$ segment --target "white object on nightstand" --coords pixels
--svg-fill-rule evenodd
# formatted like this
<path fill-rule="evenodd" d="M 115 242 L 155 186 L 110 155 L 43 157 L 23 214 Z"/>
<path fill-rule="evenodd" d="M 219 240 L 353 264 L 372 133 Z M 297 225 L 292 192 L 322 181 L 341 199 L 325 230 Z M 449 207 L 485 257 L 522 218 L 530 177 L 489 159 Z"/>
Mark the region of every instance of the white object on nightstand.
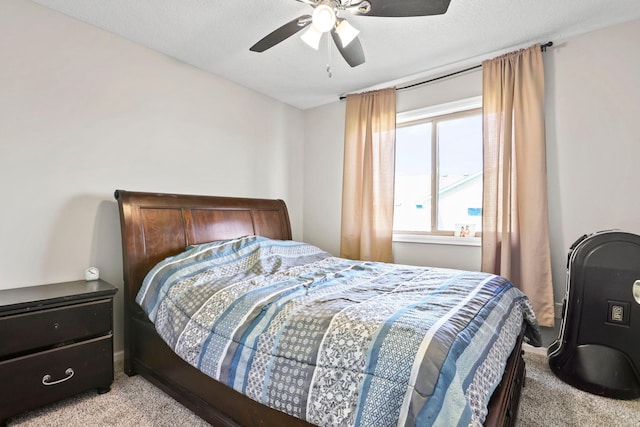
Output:
<path fill-rule="evenodd" d="M 86 281 L 91 281 L 100 279 L 99 278 L 99 269 L 96 267 L 88 267 L 85 271 L 85 277 Z"/>

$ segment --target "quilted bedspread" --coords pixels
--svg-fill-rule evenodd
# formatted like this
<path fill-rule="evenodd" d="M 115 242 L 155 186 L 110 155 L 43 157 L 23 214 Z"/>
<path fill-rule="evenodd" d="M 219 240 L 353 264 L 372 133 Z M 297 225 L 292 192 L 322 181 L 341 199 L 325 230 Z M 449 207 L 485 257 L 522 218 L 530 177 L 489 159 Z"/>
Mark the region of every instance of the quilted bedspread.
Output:
<path fill-rule="evenodd" d="M 499 382 L 524 320 L 531 344 L 539 345 L 539 330 L 528 299 L 505 278 L 485 273 L 347 260 L 335 257 L 312 245 L 251 236 L 188 247 L 183 253 L 160 262 L 149 272 L 136 299 L 163 338 L 179 356 L 206 374 L 261 403 L 321 426 L 481 425 L 486 417 L 488 399 Z"/>

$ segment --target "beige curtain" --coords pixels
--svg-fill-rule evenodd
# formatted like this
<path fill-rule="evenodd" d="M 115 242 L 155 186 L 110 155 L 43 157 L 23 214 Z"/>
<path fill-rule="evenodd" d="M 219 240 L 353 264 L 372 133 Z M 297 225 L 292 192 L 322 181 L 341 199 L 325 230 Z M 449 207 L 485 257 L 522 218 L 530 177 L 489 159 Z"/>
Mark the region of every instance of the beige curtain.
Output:
<path fill-rule="evenodd" d="M 550 261 L 544 118 L 544 74 L 541 48 L 536 45 L 526 49 L 483 62 L 484 167 L 484 183 L 482 237 L 482 271 L 503 275 L 510 280 L 530 298 L 541 326 L 553 326 L 553 293 Z"/>
<path fill-rule="evenodd" d="M 341 245 L 340 256 L 345 258 L 387 262 L 392 262 L 392 237 L 394 194 L 396 101 L 396 92 L 394 88 L 346 96 L 346 108 L 343 179 Z"/>

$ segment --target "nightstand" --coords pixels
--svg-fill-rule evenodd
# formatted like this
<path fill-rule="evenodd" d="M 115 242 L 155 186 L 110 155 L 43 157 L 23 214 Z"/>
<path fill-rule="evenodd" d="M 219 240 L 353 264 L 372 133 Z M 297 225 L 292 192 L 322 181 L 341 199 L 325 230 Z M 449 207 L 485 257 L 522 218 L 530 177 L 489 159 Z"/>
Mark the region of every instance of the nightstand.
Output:
<path fill-rule="evenodd" d="M 8 418 L 24 411 L 36 408 L 90 389 L 97 389 L 99 393 L 108 392 L 114 379 L 113 360 L 113 299 L 117 289 L 104 280 L 68 282 L 4 290 L 0 290 L 0 426 L 5 425 Z"/>

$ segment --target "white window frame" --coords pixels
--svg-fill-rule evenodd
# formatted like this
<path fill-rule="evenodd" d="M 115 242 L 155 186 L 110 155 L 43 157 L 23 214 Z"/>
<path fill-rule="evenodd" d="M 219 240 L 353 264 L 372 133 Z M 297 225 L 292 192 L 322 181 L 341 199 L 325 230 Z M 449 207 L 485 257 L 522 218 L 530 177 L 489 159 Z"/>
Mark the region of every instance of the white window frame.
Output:
<path fill-rule="evenodd" d="M 444 115 L 463 112 L 480 108 L 482 108 L 482 97 L 479 96 L 460 100 L 403 112 L 396 113 L 396 123 L 400 125 Z M 440 244 L 471 246 L 481 246 L 481 237 L 458 237 L 450 235 L 446 235 L 415 233 L 393 233 L 393 242 L 417 243 Z"/>

